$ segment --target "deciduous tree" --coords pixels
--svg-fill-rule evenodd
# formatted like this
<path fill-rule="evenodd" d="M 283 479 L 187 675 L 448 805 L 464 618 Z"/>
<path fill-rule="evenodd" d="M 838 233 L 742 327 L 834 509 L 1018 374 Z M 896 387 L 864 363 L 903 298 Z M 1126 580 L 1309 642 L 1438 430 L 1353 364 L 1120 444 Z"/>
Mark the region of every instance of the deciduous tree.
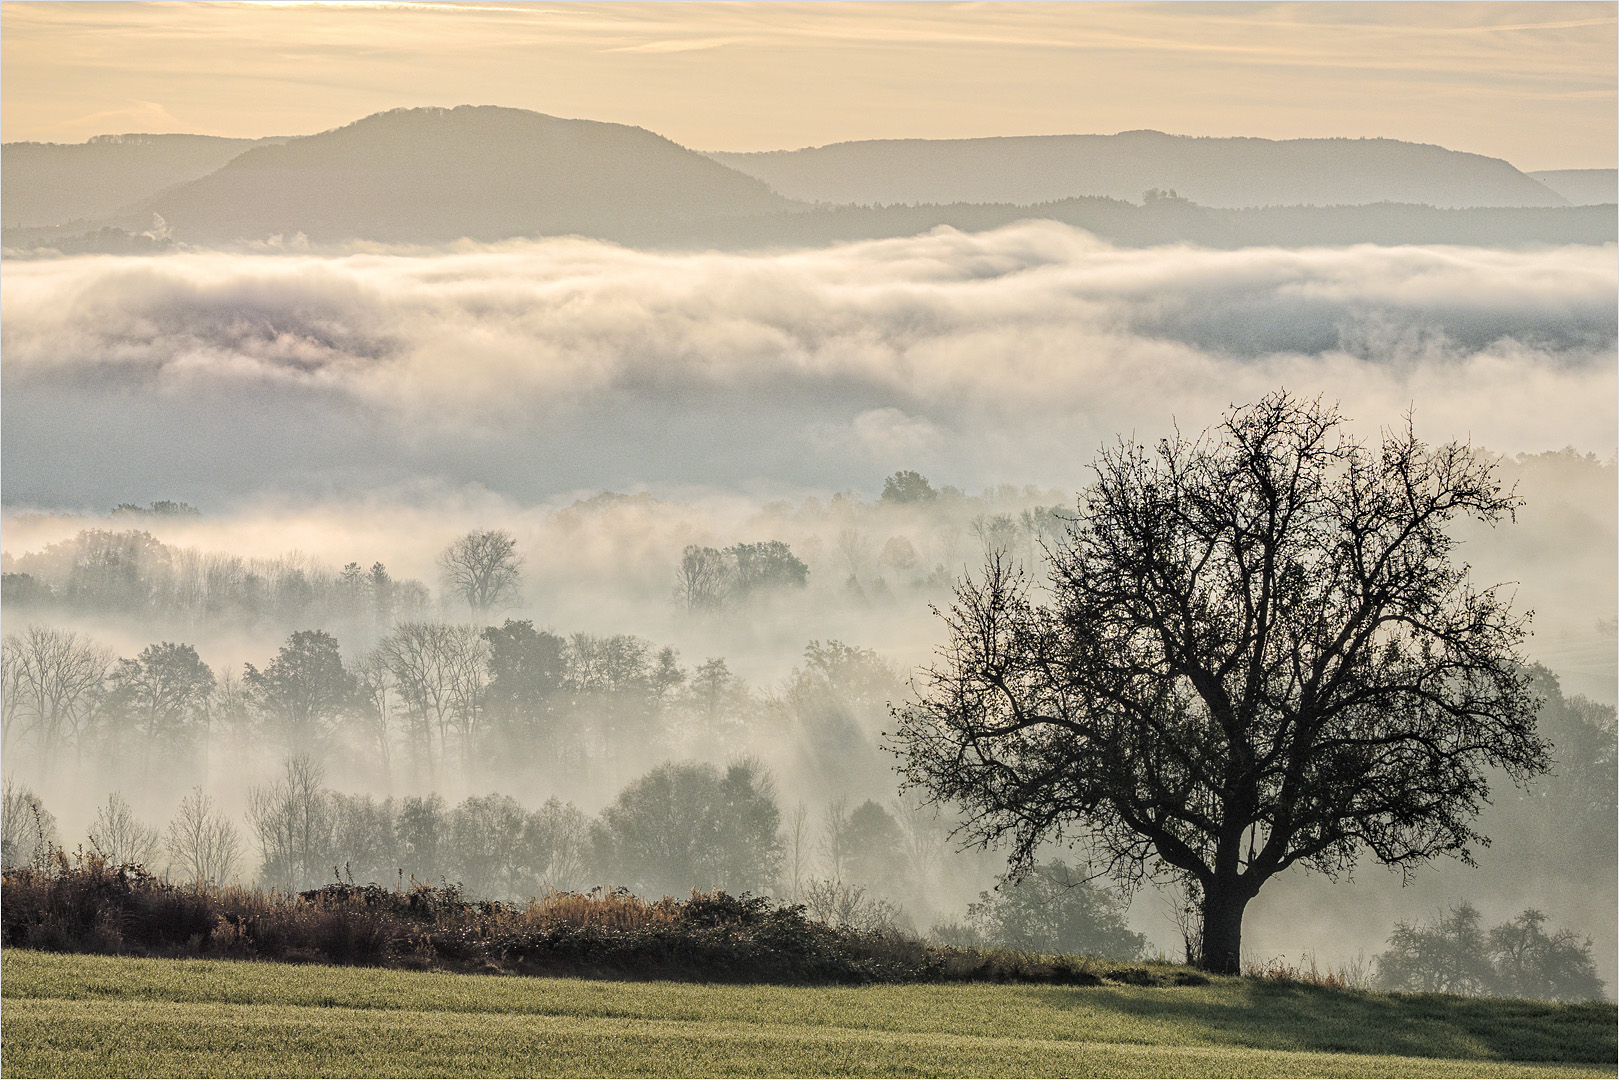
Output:
<path fill-rule="evenodd" d="M 1519 500 L 1501 488 L 1491 463 L 1460 444 L 1428 447 L 1406 425 L 1370 447 L 1348 436 L 1337 410 L 1281 392 L 1228 413 L 1221 427 L 1196 439 L 1170 437 L 1151 450 L 1127 441 L 1101 456 L 1071 532 L 1049 547 L 1050 588 L 1038 599 L 1024 574 L 993 558 L 981 579 L 963 584 L 948 618 L 949 644 L 899 719 L 895 745 L 910 783 L 967 808 L 966 834 L 983 842 L 1010 840 L 1014 870 L 1027 870 L 1045 841 L 1086 839 L 1125 886 L 1164 872 L 1196 885 L 1201 894 L 1202 966 L 1221 973 L 1238 970 L 1244 908 L 1268 879 L 1297 863 L 1336 876 L 1364 854 L 1405 870 L 1446 853 L 1468 860 L 1490 768 L 1521 782 L 1547 767 L 1521 651 L 1527 617 L 1511 611 L 1507 590 L 1474 586 L 1447 530 L 1457 517 L 1494 523 L 1511 517 Z"/>
<path fill-rule="evenodd" d="M 504 530 L 473 530 L 458 539 L 440 554 L 438 562 L 447 590 L 467 603 L 475 619 L 483 619 L 493 610 L 516 603 L 521 573 L 522 557 L 516 552 L 516 538 Z"/>

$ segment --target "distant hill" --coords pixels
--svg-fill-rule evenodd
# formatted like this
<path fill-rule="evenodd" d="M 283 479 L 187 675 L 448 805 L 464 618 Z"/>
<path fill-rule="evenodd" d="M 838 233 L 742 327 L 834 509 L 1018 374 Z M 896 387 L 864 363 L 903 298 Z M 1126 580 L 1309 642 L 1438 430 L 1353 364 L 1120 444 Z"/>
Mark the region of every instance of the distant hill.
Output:
<path fill-rule="evenodd" d="M 362 239 L 398 242 L 434 242 L 458 239 L 497 240 L 517 236 L 574 233 L 609 235 L 646 224 L 777 211 L 792 205 L 760 182 L 644 129 L 616 124 L 558 118 L 524 110 L 484 106 L 393 110 L 327 132 L 250 150 L 213 173 L 154 198 L 145 208 L 164 217 L 176 238 L 190 242 L 225 242 L 301 233 L 314 243 Z"/>
<path fill-rule="evenodd" d="M 1577 169 L 1543 171 L 1527 174 L 1562 196 L 1574 205 L 1592 205 L 1619 202 L 1619 169 Z"/>
<path fill-rule="evenodd" d="M 0 145 L 0 217 L 7 228 L 63 225 L 72 221 L 103 218 L 149 199 L 173 185 L 206 176 L 251 147 L 280 139 L 236 139 L 184 134 L 128 134 L 98 136 L 82 144 L 16 142 Z"/>
<path fill-rule="evenodd" d="M 1138 201 L 1148 189 L 1169 189 L 1205 207 L 1224 208 L 1306 205 L 1329 206 L 1395 202 L 1442 208 L 1566 206 L 1564 197 L 1500 159 L 1389 139 L 1305 139 L 1211 138 L 1176 136 L 1154 131 L 1133 131 L 1112 135 L 1062 135 L 950 140 L 884 140 L 841 143 L 810 149 L 756 153 L 710 153 L 713 159 L 760 179 L 788 199 L 839 204 L 1045 203 L 1071 197 L 1098 196 Z"/>
<path fill-rule="evenodd" d="M 1063 221 L 1125 246 L 1189 243 L 1207 246 L 1447 243 L 1493 246 L 1551 243 L 1603 243 L 1615 240 L 1614 205 L 1577 206 L 1501 161 L 1393 141 L 1181 139 L 1146 132 L 1110 137 L 845 144 L 816 151 L 718 157 L 747 165 L 837 173 L 848 186 L 819 192 L 846 202 L 799 202 L 772 191 L 765 182 L 638 127 L 558 118 L 506 107 L 461 107 L 386 111 L 319 135 L 253 144 L 191 136 L 139 136 L 37 152 L 30 143 L 4 147 L 8 223 L 12 184 L 28 192 L 48 186 L 40 161 L 51 162 L 64 191 L 101 191 L 122 210 L 61 225 L 5 228 L 0 238 L 8 257 L 90 253 L 144 254 L 190 245 L 221 246 L 302 235 L 315 246 L 358 240 L 420 244 L 572 234 L 646 247 L 758 249 L 913 235 L 942 225 L 975 232 L 1034 217 Z M 1110 148 L 1086 158 L 1092 177 L 1110 160 L 1117 185 L 1132 189 L 1149 174 L 1180 193 L 1034 197 L 1063 185 L 1054 171 L 1015 165 L 1054 161 L 1087 145 Z M 1198 185 L 1173 181 L 1180 174 L 1139 172 L 1152 157 L 1202 156 L 1208 186 L 1262 192 L 1278 205 L 1238 208 L 1188 199 Z M 163 188 L 132 207 L 125 198 L 138 187 L 130 161 L 162 161 L 168 170 L 201 167 L 209 158 L 226 160 L 214 172 Z M 858 187 L 859 165 L 913 195 L 960 190 L 1011 192 L 1001 199 L 869 204 L 876 187 Z M 1438 206 L 1470 176 L 1477 197 L 1485 179 L 1535 205 L 1502 208 Z M 1300 206 L 1306 196 L 1283 188 L 1309 173 L 1311 198 L 1394 189 L 1423 192 L 1422 198 Z M 1336 156 L 1341 165 L 1334 190 L 1322 162 Z M 973 174 L 966 165 L 992 157 L 998 163 Z M 151 229 L 154 213 L 164 218 L 168 231 Z"/>

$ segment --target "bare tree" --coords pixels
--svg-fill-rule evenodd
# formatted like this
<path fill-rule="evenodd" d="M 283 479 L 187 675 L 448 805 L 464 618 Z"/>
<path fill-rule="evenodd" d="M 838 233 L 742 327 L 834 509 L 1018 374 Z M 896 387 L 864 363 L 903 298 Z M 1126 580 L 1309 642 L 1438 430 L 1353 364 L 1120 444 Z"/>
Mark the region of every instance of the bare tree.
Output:
<path fill-rule="evenodd" d="M 33 734 L 39 752 L 42 771 L 49 773 L 62 749 L 69 744 L 77 745 L 96 713 L 112 659 L 112 653 L 76 632 L 36 625 L 28 627 L 21 635 L 7 635 L 0 651 L 0 665 L 5 685 L 5 740 L 8 745 L 13 734 Z"/>
<path fill-rule="evenodd" d="M 850 525 L 840 530 L 836 539 L 837 550 L 849 572 L 849 580 L 859 583 L 871 558 L 871 542 L 868 536 L 860 531 L 857 527 Z"/>
<path fill-rule="evenodd" d="M 541 808 L 529 814 L 523 830 L 523 842 L 530 864 L 534 867 L 539 886 L 543 889 L 578 890 L 584 887 L 588 869 L 587 859 L 590 836 L 589 821 L 577 807 L 551 796 Z"/>
<path fill-rule="evenodd" d="M 160 838 L 157 831 L 139 820 L 122 794 L 113 791 L 108 797 L 106 804 L 98 809 L 88 837 L 93 851 L 112 865 L 136 864 L 150 867 L 160 847 Z"/>
<path fill-rule="evenodd" d="M 419 623 L 400 623 L 374 650 L 374 664 L 389 672 L 395 691 L 405 708 L 407 730 L 418 771 L 436 784 L 442 780 L 441 772 L 449 753 L 452 736 L 459 736 L 463 761 L 470 760 L 484 712 L 484 699 L 488 686 L 489 641 L 471 624 Z"/>
<path fill-rule="evenodd" d="M 353 669 L 357 679 L 357 706 L 355 714 L 363 733 L 364 742 L 375 750 L 385 790 L 391 788 L 392 774 L 392 748 L 398 722 L 397 714 L 402 704 L 398 690 L 398 682 L 380 650 L 374 649 L 363 657 Z"/>
<path fill-rule="evenodd" d="M 466 602 L 475 618 L 482 619 L 498 608 L 508 607 L 517 603 L 522 557 L 516 553 L 516 539 L 504 530 L 474 530 L 459 538 L 440 554 L 438 562 L 446 589 Z"/>
<path fill-rule="evenodd" d="M 1467 861 L 1491 767 L 1522 783 L 1548 765 L 1520 648 L 1526 622 L 1499 588 L 1476 589 L 1452 556 L 1448 524 L 1458 516 L 1490 523 L 1511 517 L 1520 500 L 1501 490 L 1490 464 L 1459 444 L 1428 448 L 1406 427 L 1373 450 L 1346 436 L 1336 410 L 1280 393 L 1228 414 L 1220 429 L 1197 440 L 1165 439 L 1154 452 L 1128 442 L 1101 457 L 1072 534 L 1051 546 L 1050 604 L 1035 603 L 1024 575 L 993 557 L 981 581 L 962 584 L 949 616 L 950 644 L 900 719 L 895 745 L 910 783 L 967 808 L 965 835 L 986 844 L 1009 838 L 1014 872 L 1027 870 L 1047 838 L 1088 838 L 1127 888 L 1163 866 L 1200 889 L 1202 966 L 1221 973 L 1239 970 L 1243 910 L 1266 880 L 1297 862 L 1333 877 L 1352 868 L 1363 851 L 1405 870 L 1446 852 Z"/>
<path fill-rule="evenodd" d="M 903 793 L 889 805 L 900 830 L 900 854 L 904 861 L 907 875 L 924 894 L 932 895 L 935 877 L 947 855 L 949 830 L 937 806 L 928 802 L 915 790 Z"/>
<path fill-rule="evenodd" d="M 219 678 L 208 706 L 210 722 L 205 739 L 205 760 L 211 764 L 216 742 L 223 749 L 234 769 L 243 769 L 257 746 L 257 716 L 251 689 L 233 672 L 226 670 Z"/>
<path fill-rule="evenodd" d="M 18 784 L 10 777 L 6 777 L 3 788 L 3 798 L 0 802 L 0 867 L 40 865 L 57 849 L 57 824 L 53 815 L 45 808 L 41 799 L 25 785 Z"/>
<path fill-rule="evenodd" d="M 164 845 L 173 872 L 185 883 L 199 887 L 222 887 L 236 877 L 241 859 L 240 839 L 236 829 L 216 808 L 211 798 L 198 787 L 183 799 L 168 829 Z"/>
<path fill-rule="evenodd" d="M 802 902 L 803 891 L 808 880 L 811 867 L 811 840 L 808 806 L 800 800 L 786 817 L 784 871 L 790 900 L 794 903 Z"/>
<path fill-rule="evenodd" d="M 729 597 L 735 574 L 734 560 L 715 548 L 690 545 L 685 548 L 677 575 L 676 588 L 676 600 L 689 612 L 718 609 L 724 606 Z"/>
<path fill-rule="evenodd" d="M 850 820 L 846 798 L 840 795 L 829 804 L 824 814 L 819 845 L 819 852 L 826 878 L 835 883 L 841 883 L 847 878 L 852 850 Z"/>
<path fill-rule="evenodd" d="M 332 844 L 333 810 L 331 793 L 323 787 L 324 770 L 306 755 L 286 759 L 281 778 L 271 784 L 250 789 L 248 796 L 248 819 L 256 837 L 261 855 L 261 880 L 303 890 L 321 885 L 330 867 L 326 864 Z"/>

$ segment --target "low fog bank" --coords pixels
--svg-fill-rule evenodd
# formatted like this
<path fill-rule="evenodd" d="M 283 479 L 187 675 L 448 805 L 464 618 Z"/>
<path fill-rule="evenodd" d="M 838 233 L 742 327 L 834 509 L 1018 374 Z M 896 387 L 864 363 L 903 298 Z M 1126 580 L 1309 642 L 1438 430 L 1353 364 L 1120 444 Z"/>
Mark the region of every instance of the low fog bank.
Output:
<path fill-rule="evenodd" d="M 1120 432 L 1160 433 L 1177 417 L 1191 426 L 1282 384 L 1299 393 L 1325 392 L 1371 432 L 1415 403 L 1423 432 L 1436 439 L 1466 436 L 1506 454 L 1570 445 L 1607 456 L 1614 449 L 1616 274 L 1611 249 L 1569 248 L 1510 252 L 1467 248 L 1117 249 L 1073 228 L 1044 221 L 971 236 L 946 229 L 916 237 L 786 253 L 662 255 L 576 240 L 336 257 L 200 254 L 147 258 L 92 257 L 7 266 L 0 333 L 7 505 L 102 508 L 127 499 L 179 498 L 217 511 L 270 492 L 305 499 L 402 489 L 426 501 L 473 484 L 528 505 L 581 489 L 670 491 L 689 484 L 757 494 L 831 489 L 904 463 L 973 489 L 1001 482 L 1070 487 L 1099 444 Z"/>
<path fill-rule="evenodd" d="M 967 491 L 949 474 L 931 477 L 936 497 L 908 503 L 880 496 L 881 474 L 859 473 L 869 490 L 815 491 L 771 499 L 691 487 L 658 493 L 581 493 L 527 505 L 477 488 L 403 501 L 386 495 L 304 502 L 285 497 L 245 502 L 235 512 L 165 515 L 126 510 L 85 515 L 9 509 L 1 518 L 4 571 L 29 574 L 57 595 L 38 611 L 56 621 L 79 621 L 121 649 L 137 648 L 153 634 L 208 639 L 231 666 L 258 659 L 291 631 L 319 624 L 339 634 L 346 652 L 367 649 L 390 623 L 354 617 L 332 607 L 342 567 L 368 572 L 378 563 L 415 597 L 388 618 L 468 619 L 467 605 L 444 590 L 437 557 L 457 536 L 476 528 L 510 532 L 522 561 L 519 595 L 497 613 L 566 632 L 631 633 L 674 646 L 687 658 L 721 654 L 749 681 L 768 683 L 786 676 L 808 640 L 837 639 L 874 649 L 904 670 L 928 662 L 941 627 L 928 606 L 948 603 L 955 580 L 979 568 L 989 546 L 1009 547 L 1033 568 L 1073 507 L 1088 472 L 1077 469 L 1066 486 L 1003 485 Z M 1612 705 L 1619 694 L 1614 599 L 1619 580 L 1612 556 L 1619 544 L 1614 462 L 1569 450 L 1503 457 L 1479 447 L 1524 501 L 1514 522 L 1491 528 L 1461 522 L 1457 534 L 1477 582 L 1514 582 L 1517 607 L 1535 611 L 1528 653 L 1557 673 L 1571 691 Z M 781 540 L 808 571 L 804 587 L 759 593 L 722 610 L 690 610 L 679 595 L 682 554 L 690 547 L 725 547 Z M 208 563 L 233 558 L 242 572 L 330 593 L 246 609 L 206 595 Z M 85 567 L 116 562 L 144 568 L 136 596 L 120 583 L 109 596 L 98 592 Z M 149 552 L 128 541 L 144 533 L 155 544 Z"/>
<path fill-rule="evenodd" d="M 6 772 L 41 795 L 71 849 L 115 790 L 160 830 L 197 783 L 241 836 L 240 879 L 283 873 L 249 836 L 250 792 L 284 782 L 288 762 L 307 752 L 352 825 L 398 830 L 406 799 L 440 796 L 439 832 L 498 818 L 576 840 L 629 790 L 672 760 L 745 767 L 776 808 L 782 837 L 797 819 L 802 879 L 852 881 L 870 851 L 906 850 L 903 873 L 866 883 L 918 929 L 960 918 L 999 872 L 998 853 L 948 854 L 948 824 L 897 798 L 881 731 L 944 635 L 931 610 L 995 547 L 1037 568 L 1103 443 L 1198 428 L 1278 387 L 1335 399 L 1368 439 L 1412 409 L 1420 437 L 1471 440 L 1525 499 L 1516 524 L 1459 530 L 1479 582 L 1516 581 L 1516 606 L 1536 611 L 1528 657 L 1546 668 L 1547 723 L 1592 745 L 1524 800 L 1503 783 L 1485 826 L 1503 837 L 1472 869 L 1448 862 L 1405 889 L 1370 865 L 1347 887 L 1291 872 L 1259 897 L 1248 925 L 1253 956 L 1313 950 L 1324 963 L 1380 951 L 1392 925 L 1468 899 L 1499 923 L 1531 905 L 1597 942 L 1602 975 L 1614 984 L 1614 842 L 1556 824 L 1613 815 L 1613 706 L 1616 700 L 1615 273 L 1611 249 L 1118 250 L 1061 225 L 1031 224 L 971 237 L 950 231 L 816 252 L 662 256 L 574 240 L 428 253 L 91 258 L 8 265 L 0 308 L 6 636 L 70 632 L 98 674 L 52 728 L 7 708 Z M 130 703 L 142 652 L 163 642 L 191 646 L 211 680 L 171 746 L 146 739 Z M 262 680 L 303 630 L 332 635 L 297 647 L 370 690 L 299 729 Z M 509 534 L 521 563 L 517 590 L 478 612 L 447 589 L 438 556 L 471 529 Z M 1179 951 L 1169 898 L 1147 891 L 1130 906 L 1131 924 L 1167 953 Z M 399 689 L 431 643 L 438 705 Z M 500 689 L 502 648 L 538 663 L 521 694 Z M 529 886 L 598 883 L 552 848 L 574 876 L 524 869 Z M 866 856 L 836 839 L 854 827 Z M 368 839 L 378 867 L 396 851 Z M 898 469 L 921 475 L 882 493 Z"/>
<path fill-rule="evenodd" d="M 899 797 L 881 732 L 944 635 L 929 605 L 948 605 L 954 580 L 1000 548 L 1035 570 L 1073 505 L 1073 490 L 1005 486 L 972 493 L 921 479 L 884 497 L 850 491 L 768 500 L 721 492 L 602 494 L 529 507 L 476 490 L 427 507 L 378 498 L 300 506 L 282 500 L 220 516 L 122 510 L 110 515 L 5 515 L 6 633 L 44 626 L 77 633 L 112 657 L 133 658 L 158 641 L 191 643 L 217 680 L 205 730 L 185 744 L 135 754 L 142 742 L 113 734 L 105 706 L 87 702 L 79 738 L 60 738 L 54 765 L 41 759 L 33 734 L 11 731 L 6 769 L 42 795 L 67 841 L 86 834 L 112 791 L 124 794 L 144 821 L 163 826 L 189 784 L 203 785 L 243 836 L 242 877 L 262 872 L 251 834 L 249 791 L 272 786 L 299 745 L 246 689 L 244 664 L 267 672 L 295 630 L 325 629 L 346 670 L 394 688 L 383 709 L 334 718 L 314 758 L 348 814 L 379 814 L 359 801 L 441 797 L 440 830 L 511 810 L 507 803 L 465 803 L 499 792 L 550 832 L 571 822 L 574 848 L 546 856 L 573 876 L 501 878 L 572 888 L 601 883 L 585 856 L 587 826 L 633 784 L 670 761 L 754 762 L 768 778 L 785 836 L 797 812 L 801 872 L 796 894 L 830 880 L 841 819 L 863 808 L 867 862 L 884 842 L 908 853 L 906 867 L 863 887 L 915 930 L 960 920 L 1002 869 L 999 852 L 952 854 L 948 820 Z M 1481 581 L 1516 580 L 1518 605 L 1537 611 L 1528 656 L 1546 667 L 1547 733 L 1579 758 L 1524 796 L 1502 779 L 1484 829 L 1499 840 L 1474 870 L 1451 862 L 1420 871 L 1411 887 L 1369 864 L 1346 886 L 1290 872 L 1255 902 L 1248 952 L 1338 963 L 1380 951 L 1394 922 L 1420 920 L 1465 899 L 1499 923 L 1531 906 L 1597 940 L 1599 957 L 1612 955 L 1612 843 L 1589 837 L 1612 802 L 1612 704 L 1615 699 L 1615 464 L 1567 451 L 1498 460 L 1500 476 L 1526 499 L 1516 524 L 1465 531 L 1460 553 Z M 554 643 L 554 664 L 531 735 L 500 709 L 480 628 L 524 619 Z M 502 529 L 522 560 L 516 593 L 485 614 L 471 611 L 442 578 L 436 557 L 467 529 Z M 443 729 L 435 734 L 374 658 L 401 645 L 402 624 L 442 628 Z M 682 576 L 693 551 L 729 558 L 777 542 L 787 571 L 746 593 L 702 599 Z M 1177 952 L 1173 897 L 1147 890 L 1130 906 L 1131 925 L 1167 954 Z M 364 851 L 332 863 L 353 862 L 362 877 L 390 859 L 424 874 L 493 874 L 484 865 Z"/>

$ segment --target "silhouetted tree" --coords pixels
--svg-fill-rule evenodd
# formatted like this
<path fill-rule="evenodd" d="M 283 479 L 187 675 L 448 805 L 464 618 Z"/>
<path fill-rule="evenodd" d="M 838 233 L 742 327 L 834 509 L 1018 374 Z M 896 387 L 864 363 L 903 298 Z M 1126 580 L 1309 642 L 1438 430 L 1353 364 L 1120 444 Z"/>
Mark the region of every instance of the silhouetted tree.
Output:
<path fill-rule="evenodd" d="M 901 877 L 905 868 L 901 853 L 902 841 L 900 826 L 891 813 L 875 801 L 867 799 L 848 812 L 846 873 L 849 878 L 885 895 L 893 893 L 901 883 Z"/>
<path fill-rule="evenodd" d="M 1455 443 L 1430 450 L 1409 431 L 1387 434 L 1375 451 L 1345 436 L 1337 411 L 1281 393 L 1230 413 L 1216 434 L 1163 440 L 1153 452 L 1127 442 L 1102 457 L 1071 536 L 1053 545 L 1049 607 L 1031 600 L 1027 579 L 994 558 L 981 581 L 963 583 L 949 617 L 950 644 L 913 704 L 901 710 L 895 746 L 909 782 L 967 808 L 966 835 L 986 843 L 1011 839 L 1013 872 L 1028 870 L 1043 840 L 1077 835 L 1090 840 L 1126 888 L 1163 865 L 1201 890 L 1202 966 L 1217 972 L 1238 971 L 1243 909 L 1267 879 L 1297 862 L 1335 876 L 1368 850 L 1383 863 L 1408 868 L 1446 852 L 1467 860 L 1491 766 L 1519 782 L 1547 767 L 1519 649 L 1525 624 L 1496 589 L 1475 589 L 1452 558 L 1448 524 L 1458 515 L 1492 523 L 1511 515 L 1519 500 L 1501 490 L 1490 464 Z"/>
<path fill-rule="evenodd" d="M 1572 930 L 1564 929 L 1548 935 L 1544 928 L 1546 917 L 1539 910 L 1528 909 L 1511 921 L 1492 928 L 1488 939 L 1495 975 L 1495 992 L 1505 996 L 1546 1000 L 1589 1001 L 1602 1000 L 1604 983 L 1597 977 L 1590 938 L 1580 939 Z"/>
<path fill-rule="evenodd" d="M 398 857 L 402 873 L 419 882 L 432 883 L 442 880 L 448 833 L 448 813 L 443 799 L 436 794 L 429 796 L 407 796 L 401 800 L 394 821 Z"/>
<path fill-rule="evenodd" d="M 735 582 L 733 591 L 739 596 L 780 588 L 803 588 L 807 583 L 808 567 L 792 553 L 788 545 L 778 539 L 754 543 L 739 543 L 725 550 L 735 561 Z"/>
<path fill-rule="evenodd" d="M 711 658 L 696 668 L 684 692 L 683 701 L 696 729 L 694 733 L 699 740 L 711 747 L 723 747 L 741 743 L 740 737 L 751 698 L 746 683 L 731 672 L 724 658 Z"/>
<path fill-rule="evenodd" d="M 450 813 L 450 876 L 462 883 L 470 896 L 517 901 L 536 896 L 539 886 L 530 866 L 523 840 L 527 816 L 522 807 L 510 796 L 492 794 L 482 797 L 468 797 Z"/>
<path fill-rule="evenodd" d="M 50 604 L 55 597 L 50 585 L 28 573 L 4 573 L 0 578 L 0 604 L 10 607 L 41 607 Z"/>
<path fill-rule="evenodd" d="M 536 630 L 530 621 L 507 620 L 499 627 L 486 627 L 482 636 L 488 647 L 489 682 L 486 694 L 487 708 L 500 733 L 498 752 L 505 755 L 555 754 L 560 746 L 557 728 L 558 696 L 564 685 L 566 673 L 565 640 L 555 634 Z"/>
<path fill-rule="evenodd" d="M 680 605 L 689 612 L 719 609 L 728 600 L 733 583 L 734 571 L 732 563 L 723 553 L 712 547 L 690 545 L 685 548 L 677 575 L 676 598 Z"/>
<path fill-rule="evenodd" d="M 375 646 L 372 659 L 388 669 L 395 689 L 405 707 L 406 734 L 419 775 L 437 784 L 443 781 L 442 769 L 458 742 L 463 764 L 471 759 L 479 730 L 488 680 L 487 662 L 490 648 L 482 633 L 473 624 L 401 623 Z"/>
<path fill-rule="evenodd" d="M 44 807 L 43 802 L 31 789 L 8 776 L 4 781 L 3 796 L 0 800 L 0 867 L 27 866 L 42 863 L 58 846 L 56 818 Z"/>
<path fill-rule="evenodd" d="M 898 696 L 903 684 L 876 652 L 834 641 L 810 641 L 805 648 L 804 663 L 791 673 L 777 703 L 799 743 L 803 763 L 815 781 L 833 790 L 858 790 L 889 786 L 873 736 L 885 715 L 888 701 Z"/>
<path fill-rule="evenodd" d="M 394 806 L 392 800 L 380 802 L 368 795 L 348 795 L 334 794 L 331 799 L 332 829 L 331 857 L 335 867 L 356 883 L 397 884 L 402 865 L 398 859 L 398 847 L 394 823 Z"/>
<path fill-rule="evenodd" d="M 284 761 L 282 776 L 270 784 L 250 789 L 248 796 L 248 819 L 259 845 L 261 860 L 260 878 L 264 883 L 308 890 L 328 882 L 331 873 L 335 818 L 334 796 L 324 788 L 324 769 L 307 756 L 299 755 Z"/>
<path fill-rule="evenodd" d="M 81 746 L 81 738 L 97 715 L 103 701 L 105 680 L 113 658 L 110 652 L 79 633 L 35 624 L 20 634 L 6 635 L 0 646 L 0 681 L 4 703 L 4 741 L 7 748 L 17 734 L 32 734 L 37 744 L 42 770 L 49 774 L 62 750 L 68 745 Z"/>
<path fill-rule="evenodd" d="M 538 809 L 530 813 L 525 821 L 522 844 L 526 861 L 539 890 L 578 891 L 586 887 L 587 865 L 590 838 L 589 821 L 574 804 L 551 797 Z"/>

